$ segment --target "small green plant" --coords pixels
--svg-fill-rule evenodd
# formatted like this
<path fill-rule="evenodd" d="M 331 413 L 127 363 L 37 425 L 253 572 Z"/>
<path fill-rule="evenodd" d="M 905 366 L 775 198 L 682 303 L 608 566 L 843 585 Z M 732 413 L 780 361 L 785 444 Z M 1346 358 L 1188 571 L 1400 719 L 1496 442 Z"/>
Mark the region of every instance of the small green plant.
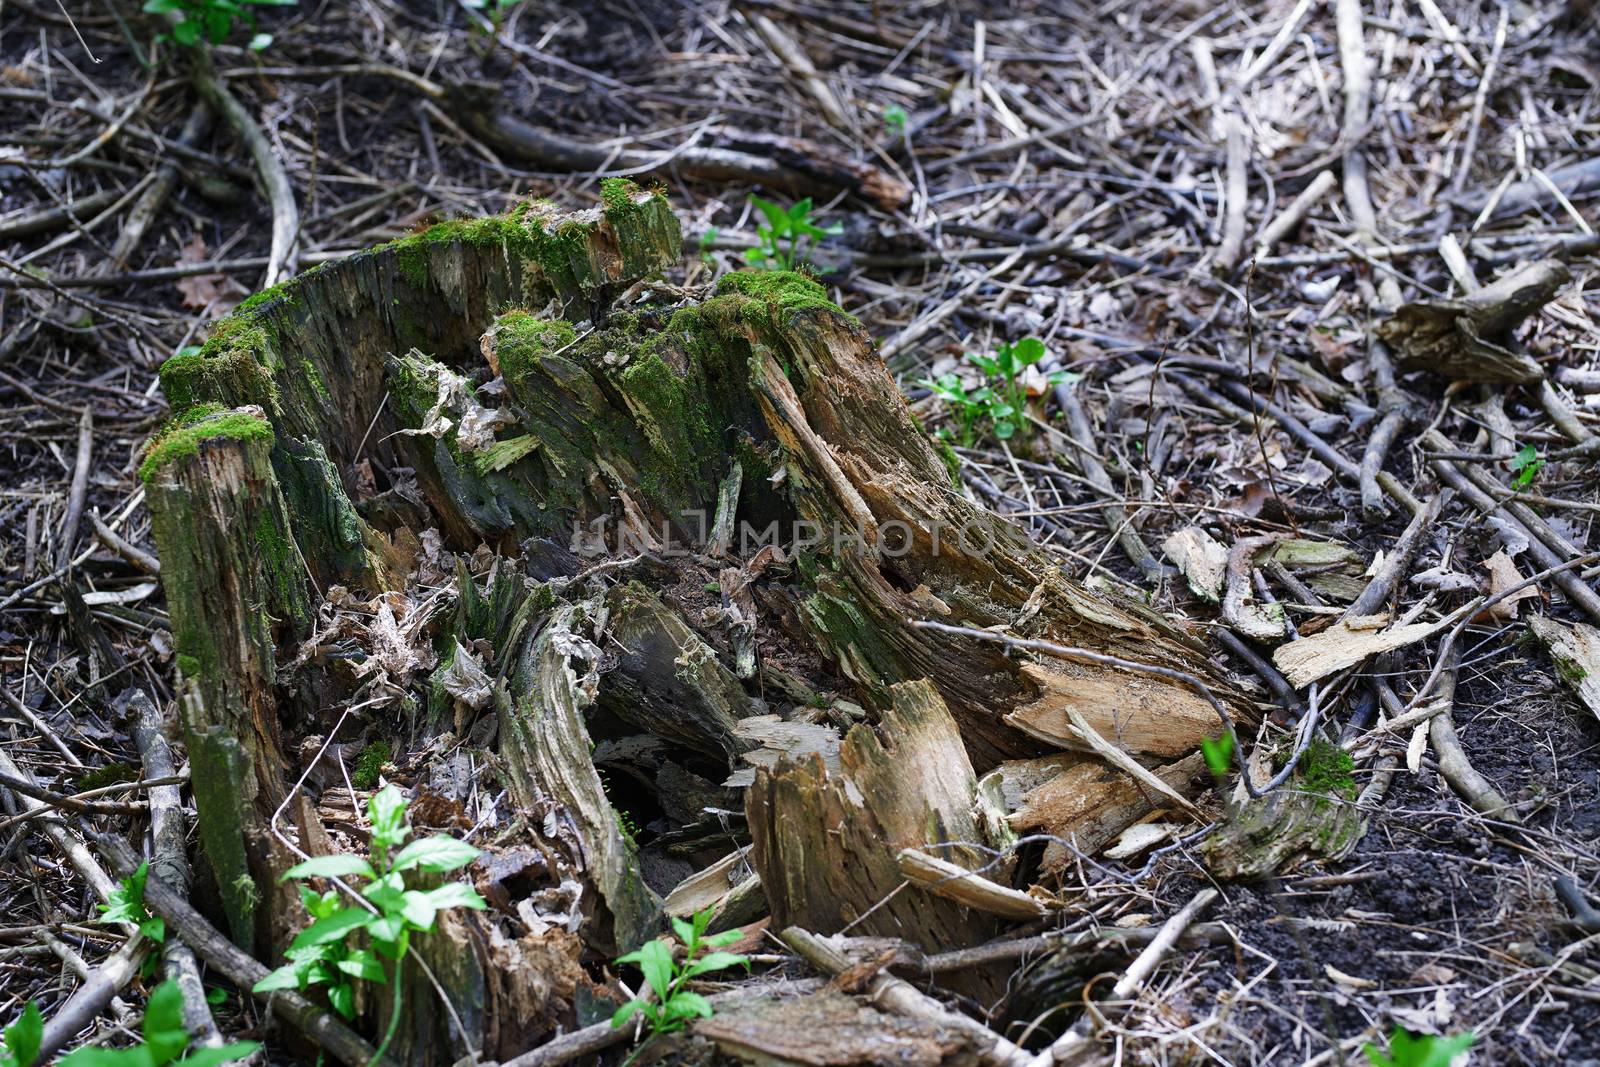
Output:
<path fill-rule="evenodd" d="M 412 933 L 432 931 L 438 912 L 460 907 L 481 909 L 487 906 L 477 892 L 465 883 L 453 882 L 425 892 L 407 887 L 405 872 L 415 870 L 445 873 L 467 866 L 480 854 L 478 848 L 443 834 L 405 843 L 411 833 L 406 817 L 408 803 L 392 784 L 368 799 L 367 810 L 371 828 L 371 860 L 350 854 L 315 857 L 288 869 L 282 879 L 358 878 L 364 881 L 359 893 L 371 907 L 343 906 L 337 889 L 321 893 L 301 885 L 299 894 L 314 922 L 299 932 L 285 954 L 289 962 L 255 983 L 254 992 L 328 984 L 330 1005 L 347 1018 L 354 1017 L 354 979 L 383 984 L 386 980 L 382 959 L 392 960 L 394 979 L 390 1025 L 372 1062 L 379 1062 L 396 1032 L 401 1012 L 401 967 Z M 371 950 L 350 943 L 351 937 L 364 930 L 372 942 Z"/>
<path fill-rule="evenodd" d="M 132 874 L 122 880 L 109 896 L 107 904 L 99 905 L 101 914 L 96 923 L 127 923 L 136 926 L 140 934 L 158 944 L 165 940 L 164 920 L 151 914 L 144 902 L 144 891 L 150 864 L 146 861 Z"/>
<path fill-rule="evenodd" d="M 702 262 L 709 266 L 715 263 L 713 247 L 718 235 L 718 228 L 714 226 L 707 226 L 700 236 L 698 242 L 699 257 Z"/>
<path fill-rule="evenodd" d="M 652 940 L 636 951 L 618 958 L 617 964 L 636 963 L 656 997 L 653 1001 L 638 996 L 622 1005 L 613 1015 L 612 1026 L 619 1029 L 636 1015 L 641 1015 L 651 1037 L 680 1030 L 694 1017 L 711 1017 L 713 1009 L 707 998 L 683 988 L 688 981 L 703 974 L 749 963 L 747 956 L 717 950 L 738 940 L 742 934 L 735 929 L 706 938 L 705 933 L 713 911 L 708 907 L 688 921 L 674 917 L 671 924 L 684 946 L 683 961 L 677 963 L 672 946 L 664 940 Z"/>
<path fill-rule="evenodd" d="M 1028 400 L 1026 372 L 1048 354 L 1044 343 L 1034 336 L 1011 343 L 1002 343 L 992 356 L 968 352 L 965 357 L 985 374 L 985 383 L 969 391 L 955 373 L 944 374 L 938 380 L 924 379 L 919 383 L 931 390 L 955 415 L 961 445 L 971 447 L 976 441 L 979 426 L 987 419 L 996 438 L 1006 440 L 1027 431 L 1026 405 Z M 1047 383 L 1054 385 L 1073 380 L 1069 372 L 1057 371 L 1047 376 Z"/>
<path fill-rule="evenodd" d="M 1537 450 L 1534 445 L 1528 444 L 1519 449 L 1510 462 L 1514 476 L 1512 487 L 1517 490 L 1525 489 L 1533 483 L 1544 465 L 1544 460 L 1538 457 Z"/>
<path fill-rule="evenodd" d="M 892 104 L 884 107 L 882 115 L 887 130 L 890 135 L 897 138 L 903 138 L 906 133 L 909 116 L 904 108 L 898 105 Z"/>
<path fill-rule="evenodd" d="M 1373 1042 L 1364 1046 L 1365 1055 L 1373 1067 L 1449 1067 L 1454 1058 L 1469 1049 L 1475 1041 L 1475 1035 L 1470 1031 L 1448 1037 L 1413 1034 L 1402 1028 L 1396 1028 L 1390 1038 L 1387 1056 Z"/>
<path fill-rule="evenodd" d="M 144 1042 L 131 1048 L 113 1049 L 89 1046 L 77 1049 L 60 1059 L 58 1067 L 162 1067 L 174 1063 L 187 1067 L 210 1067 L 244 1058 L 260 1047 L 257 1041 L 240 1041 L 214 1048 L 201 1047 L 184 1055 L 192 1040 L 182 1022 L 183 998 L 176 982 L 166 981 L 157 986 L 150 994 L 141 1028 Z"/>
<path fill-rule="evenodd" d="M 269 46 L 274 38 L 269 34 L 256 32 L 256 19 L 250 8 L 254 6 L 293 6 L 298 0 L 146 0 L 142 11 L 153 14 L 179 13 L 182 19 L 172 26 L 171 38 L 181 45 L 194 46 L 204 41 L 217 45 L 229 36 L 236 19 L 243 21 L 254 32 L 248 46 L 252 50 L 259 51 Z"/>
<path fill-rule="evenodd" d="M 0 1067 L 29 1067 L 38 1056 L 43 1036 L 43 1020 L 40 1010 L 35 1002 L 30 1000 L 19 1016 L 0 1033 Z"/>
<path fill-rule="evenodd" d="M 835 223 L 825 227 L 817 225 L 811 216 L 813 201 L 808 196 L 787 209 L 752 195 L 750 202 L 767 219 L 766 224 L 758 226 L 759 246 L 745 251 L 747 263 L 758 268 L 793 270 L 799 261 L 797 257 L 805 241 L 813 243 L 819 238 L 843 233 L 842 225 Z"/>
<path fill-rule="evenodd" d="M 1225 732 L 1216 738 L 1203 738 L 1200 743 L 1203 756 L 1210 773 L 1217 779 L 1226 779 L 1231 767 L 1234 748 L 1234 737 L 1232 733 Z"/>

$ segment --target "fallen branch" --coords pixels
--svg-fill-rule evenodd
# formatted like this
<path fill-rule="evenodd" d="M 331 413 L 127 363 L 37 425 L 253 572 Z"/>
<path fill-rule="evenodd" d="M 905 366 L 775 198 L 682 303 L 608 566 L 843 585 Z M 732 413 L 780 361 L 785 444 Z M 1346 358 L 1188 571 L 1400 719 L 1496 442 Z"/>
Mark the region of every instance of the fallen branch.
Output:
<path fill-rule="evenodd" d="M 300 227 L 300 219 L 291 179 L 259 124 L 215 73 L 208 54 L 201 50 L 195 50 L 190 78 L 197 92 L 235 131 L 248 149 L 267 192 L 272 212 L 270 249 L 263 287 L 270 287 L 295 274 L 298 268 L 297 246 Z"/>
<path fill-rule="evenodd" d="M 1440 710 L 1429 721 L 1429 740 L 1438 756 L 1440 773 L 1458 794 L 1474 809 L 1489 817 L 1512 823 L 1521 821 L 1514 808 L 1471 763 L 1461 746 L 1455 732 L 1452 709 L 1460 658 L 1460 648 L 1453 646 L 1442 657 L 1444 665 L 1436 689 L 1435 701 Z"/>

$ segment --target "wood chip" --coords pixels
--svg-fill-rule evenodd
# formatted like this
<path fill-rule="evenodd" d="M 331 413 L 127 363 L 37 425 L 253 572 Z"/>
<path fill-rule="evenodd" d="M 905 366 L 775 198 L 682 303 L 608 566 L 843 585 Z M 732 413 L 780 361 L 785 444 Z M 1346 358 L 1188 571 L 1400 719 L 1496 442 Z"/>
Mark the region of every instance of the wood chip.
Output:
<path fill-rule="evenodd" d="M 1273 652 L 1273 662 L 1295 688 L 1301 688 L 1370 657 L 1421 641 L 1444 628 L 1450 620 L 1431 623 L 1415 623 L 1376 630 L 1370 624 L 1371 616 L 1340 620 L 1321 632 L 1281 646 Z"/>

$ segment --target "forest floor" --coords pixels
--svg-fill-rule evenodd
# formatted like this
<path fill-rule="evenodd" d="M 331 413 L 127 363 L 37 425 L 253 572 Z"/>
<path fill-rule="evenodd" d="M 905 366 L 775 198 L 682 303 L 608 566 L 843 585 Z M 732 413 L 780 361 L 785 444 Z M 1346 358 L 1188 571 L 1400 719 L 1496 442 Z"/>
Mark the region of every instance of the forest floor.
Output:
<path fill-rule="evenodd" d="M 806 252 L 835 299 L 868 329 L 924 426 L 950 434 L 967 494 L 1028 529 L 1076 579 L 1132 595 L 1190 624 L 1241 683 L 1277 710 L 1264 728 L 1276 738 L 1324 729 L 1351 751 L 1366 833 L 1342 859 L 1301 859 L 1254 881 L 1227 881 L 1205 918 L 1227 937 L 1179 943 L 1101 1027 L 1102 1052 L 1125 1063 L 1358 1063 L 1394 1029 L 1477 1036 L 1473 1063 L 1600 1063 L 1600 926 L 1575 927 L 1554 883 L 1600 881 L 1600 702 L 1588 706 L 1526 625 L 1529 616 L 1596 625 L 1600 336 L 1594 292 L 1600 141 L 1600 25 L 1587 4 L 1362 4 L 1371 114 L 1352 113 L 1335 3 L 1023 3 L 600 0 L 505 3 L 497 28 L 455 0 L 258 7 L 270 46 L 250 53 L 238 34 L 212 49 L 217 75 L 260 125 L 297 201 L 300 270 L 452 218 L 502 212 L 533 196 L 573 208 L 597 204 L 610 159 L 644 160 L 685 224 L 685 260 L 670 280 L 688 288 L 742 265 L 763 221 L 751 194 L 786 205 L 813 194 L 812 220 L 841 227 Z M 0 748 L 56 796 L 138 777 L 139 757 L 111 698 L 129 684 L 173 701 L 173 651 L 137 469 L 142 447 L 167 415 L 156 369 L 266 281 L 274 212 L 240 136 L 221 121 L 183 134 L 200 100 L 164 44 L 149 64 L 154 25 L 131 4 L 0 0 Z M 48 1016 L 124 939 L 92 921 L 95 891 L 32 822 L 0 818 L 0 1021 L 34 998 Z M 1499 333 L 1506 358 L 1536 365 L 1522 383 L 1493 382 L 1368 340 L 1396 301 L 1439 301 L 1551 254 L 1571 275 Z M 1440 497 L 1375 615 L 1447 626 L 1285 696 L 1237 651 L 1316 638 L 1390 562 L 1415 504 Z M 1047 880 L 1065 926 L 1159 924 L 1213 880 L 1187 838 L 1164 854 L 1066 865 Z M 798 139 L 887 183 L 887 194 L 681 173 L 674 158 L 746 135 Z M 948 396 L 990 384 L 971 359 L 1029 336 L 1043 340 L 1056 380 L 1027 371 L 1028 412 L 961 422 Z M 1021 960 L 1012 985 L 1028 995 L 963 1006 L 1013 1040 L 1051 1004 Z M 605 157 L 573 166 L 561 146 L 494 142 L 471 119 L 493 107 Z M 1439 732 L 1415 715 L 1392 732 L 1380 724 L 1423 705 L 1447 717 L 1481 788 L 1469 799 L 1442 774 Z M 132 248 L 120 245 L 129 210 L 172 167 L 172 191 Z M 1253 538 L 1317 540 L 1338 550 L 1288 565 Z M 1365 159 L 1376 230 L 1351 203 L 1351 157 Z M 94 818 L 125 833 L 141 825 L 136 790 Z M 483 90 L 476 104 L 435 97 L 395 73 Z M 229 1033 L 264 1032 L 249 1006 L 233 1000 L 218 1015 Z M 1261 233 L 1309 188 L 1303 218 L 1262 247 Z M 1380 425 L 1385 485 L 1359 470 Z M 129 1019 L 121 1004 L 85 1032 L 112 1040 Z M 1442 663 L 1455 680 L 1453 702 L 1429 690 Z M 1467 616 L 1457 610 L 1484 593 L 1503 599 Z"/>

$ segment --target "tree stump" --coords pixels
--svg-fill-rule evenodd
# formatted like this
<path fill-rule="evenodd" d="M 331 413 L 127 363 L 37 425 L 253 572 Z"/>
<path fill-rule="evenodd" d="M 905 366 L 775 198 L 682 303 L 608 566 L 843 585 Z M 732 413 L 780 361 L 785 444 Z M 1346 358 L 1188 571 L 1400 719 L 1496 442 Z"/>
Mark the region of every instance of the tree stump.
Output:
<path fill-rule="evenodd" d="M 573 1017 L 574 989 L 507 964 L 627 951 L 662 929 L 661 896 L 691 870 L 728 856 L 747 839 L 773 913 L 826 934 L 864 914 L 896 883 L 899 847 L 1009 841 L 1003 818 L 974 813 L 976 778 L 1005 761 L 1057 751 L 1038 727 L 1014 726 L 1081 701 L 1099 733 L 1160 770 L 1189 755 L 1214 714 L 1199 695 L 1165 679 L 1089 665 L 1026 661 L 998 647 L 911 626 L 919 618 L 998 628 L 1198 674 L 1247 721 L 1252 711 L 1195 640 L 1154 611 L 1087 591 L 1019 530 L 968 500 L 953 475 L 954 459 L 922 434 L 864 331 L 814 280 L 789 272 L 727 274 L 705 295 L 651 280 L 680 257 L 679 225 L 661 196 L 608 180 L 600 208 L 565 215 L 536 202 L 500 217 L 448 224 L 319 268 L 253 298 L 217 326 L 201 353 L 168 361 L 161 380 L 177 416 L 143 465 L 177 646 L 191 758 L 230 785 L 201 798 L 202 837 L 238 938 L 252 929 L 244 898 L 267 893 L 284 858 L 268 824 L 288 798 L 278 831 L 304 849 L 328 840 L 316 768 L 292 763 L 337 728 L 355 696 L 354 729 L 391 740 L 404 782 L 429 795 L 454 775 L 448 754 L 468 750 L 486 792 L 506 791 L 475 876 L 495 906 L 418 943 L 453 955 L 438 971 L 462 1002 L 463 1035 L 436 1012 L 405 1053 L 420 1060 L 512 1056 Z M 912 889 L 873 925 L 942 949 L 988 935 L 994 922 Z M 737 794 L 773 725 L 810 732 L 812 757 L 759 770 L 745 800 Z M 578 932 L 530 920 L 529 901 L 577 884 Z M 285 932 L 254 924 L 258 952 L 282 950 Z M 938 856 L 976 867 L 978 850 L 954 848 Z"/>

